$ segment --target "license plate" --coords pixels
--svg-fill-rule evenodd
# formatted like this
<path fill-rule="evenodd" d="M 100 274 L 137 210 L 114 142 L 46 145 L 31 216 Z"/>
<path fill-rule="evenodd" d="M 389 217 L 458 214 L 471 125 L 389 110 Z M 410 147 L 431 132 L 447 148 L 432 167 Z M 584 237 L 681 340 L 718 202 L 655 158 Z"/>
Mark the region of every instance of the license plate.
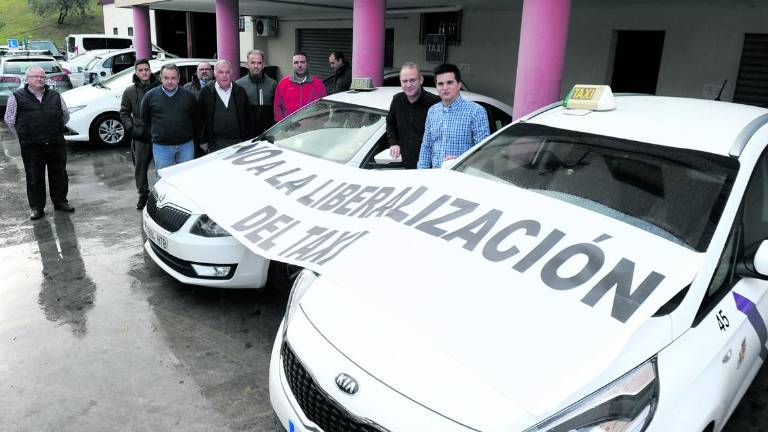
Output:
<path fill-rule="evenodd" d="M 158 233 L 153 229 L 145 222 L 143 223 L 145 233 L 150 240 L 154 243 L 162 248 L 162 249 L 166 250 L 168 249 L 167 238 L 164 236 Z"/>

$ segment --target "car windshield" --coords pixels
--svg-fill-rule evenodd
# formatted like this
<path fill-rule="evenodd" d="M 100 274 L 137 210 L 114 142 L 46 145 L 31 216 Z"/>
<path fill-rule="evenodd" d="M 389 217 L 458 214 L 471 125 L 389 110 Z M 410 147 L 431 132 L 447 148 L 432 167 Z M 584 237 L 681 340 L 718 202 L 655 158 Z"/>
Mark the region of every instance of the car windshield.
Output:
<path fill-rule="evenodd" d="M 38 66 L 42 68 L 46 74 L 55 73 L 61 73 L 62 71 L 56 60 L 52 60 L 29 58 L 22 58 L 18 59 L 8 59 L 5 63 L 2 73 L 24 75 L 29 67 L 34 66 Z"/>
<path fill-rule="evenodd" d="M 101 54 L 101 52 L 91 52 L 89 51 L 72 58 L 67 62 L 71 65 L 81 67 L 85 66 L 89 63 L 97 56 Z"/>
<path fill-rule="evenodd" d="M 346 163 L 359 151 L 384 124 L 387 112 L 346 103 L 327 100 L 319 100 L 301 109 L 270 129 L 266 134 L 276 145 L 320 158 L 340 163 Z"/>
<path fill-rule="evenodd" d="M 738 169 L 738 163 L 735 159 L 698 151 L 666 147 L 532 124 L 518 123 L 501 132 L 455 166 L 455 170 L 521 187 L 616 219 L 697 251 L 705 251 L 720 218 Z"/>

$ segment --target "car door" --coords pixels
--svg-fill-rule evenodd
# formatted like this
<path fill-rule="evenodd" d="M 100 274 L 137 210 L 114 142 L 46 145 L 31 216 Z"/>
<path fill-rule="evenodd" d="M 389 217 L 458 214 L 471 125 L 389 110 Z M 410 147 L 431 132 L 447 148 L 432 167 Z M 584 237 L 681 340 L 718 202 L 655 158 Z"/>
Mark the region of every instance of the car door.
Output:
<path fill-rule="evenodd" d="M 768 238 L 768 157 L 764 153 L 755 167 L 724 249 L 694 323 L 698 336 L 706 341 L 710 351 L 707 357 L 708 364 L 701 378 L 710 381 L 708 387 L 712 397 L 718 398 L 721 402 L 721 423 L 729 416 L 748 387 L 751 380 L 766 357 L 766 318 L 768 314 L 768 282 L 745 269 L 762 241 Z"/>
<path fill-rule="evenodd" d="M 508 124 L 512 121 L 512 117 L 496 107 L 485 102 L 478 102 L 486 111 L 488 118 L 490 131 L 491 135 Z"/>

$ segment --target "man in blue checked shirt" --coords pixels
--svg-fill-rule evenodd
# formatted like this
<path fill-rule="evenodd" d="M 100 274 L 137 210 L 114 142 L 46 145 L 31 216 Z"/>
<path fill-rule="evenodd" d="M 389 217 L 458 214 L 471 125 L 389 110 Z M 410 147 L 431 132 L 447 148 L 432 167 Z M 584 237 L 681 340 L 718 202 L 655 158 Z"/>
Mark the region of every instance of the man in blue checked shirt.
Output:
<path fill-rule="evenodd" d="M 427 114 L 423 138 L 417 168 L 440 168 L 444 161 L 456 158 L 488 136 L 490 132 L 487 113 L 479 104 L 462 98 L 460 94 L 461 76 L 458 67 L 453 64 L 446 63 L 438 66 L 434 69 L 436 85 L 442 102 L 431 106 Z"/>

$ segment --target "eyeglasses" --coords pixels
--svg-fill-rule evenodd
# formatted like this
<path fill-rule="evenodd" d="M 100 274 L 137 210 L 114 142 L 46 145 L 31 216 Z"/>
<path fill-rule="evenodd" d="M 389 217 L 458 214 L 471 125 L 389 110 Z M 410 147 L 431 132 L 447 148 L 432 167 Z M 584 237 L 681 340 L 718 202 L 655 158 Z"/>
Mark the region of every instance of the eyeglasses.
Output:
<path fill-rule="evenodd" d="M 45 79 L 46 77 L 45 75 L 39 76 L 41 75 L 29 75 L 27 76 L 28 80 L 30 78 Z"/>

